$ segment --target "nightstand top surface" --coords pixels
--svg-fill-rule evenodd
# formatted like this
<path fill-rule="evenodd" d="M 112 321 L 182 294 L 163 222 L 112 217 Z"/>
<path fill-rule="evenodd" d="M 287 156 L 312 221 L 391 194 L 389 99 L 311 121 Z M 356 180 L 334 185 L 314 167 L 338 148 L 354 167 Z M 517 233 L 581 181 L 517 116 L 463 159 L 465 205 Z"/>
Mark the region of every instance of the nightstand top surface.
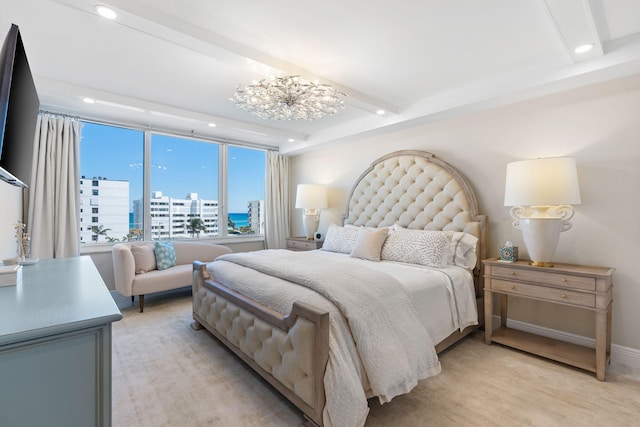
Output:
<path fill-rule="evenodd" d="M 560 263 L 554 263 L 553 267 L 549 267 L 531 266 L 529 260 L 520 260 L 512 262 L 504 262 L 499 260 L 499 258 L 489 258 L 481 261 L 485 264 L 488 264 L 494 266 L 500 266 L 508 268 L 514 268 L 536 270 L 550 272 L 567 273 L 598 276 L 612 276 L 616 268 L 607 267 L 583 265 Z"/>

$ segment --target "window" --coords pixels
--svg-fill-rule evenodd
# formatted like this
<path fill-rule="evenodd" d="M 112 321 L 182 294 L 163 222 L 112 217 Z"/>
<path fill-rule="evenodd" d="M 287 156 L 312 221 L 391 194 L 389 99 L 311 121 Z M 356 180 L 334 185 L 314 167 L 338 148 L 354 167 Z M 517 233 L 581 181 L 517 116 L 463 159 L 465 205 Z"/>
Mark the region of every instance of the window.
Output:
<path fill-rule="evenodd" d="M 144 132 L 130 129 L 87 122 L 83 122 L 80 146 L 80 205 L 92 209 L 83 209 L 80 215 L 82 221 L 86 217 L 86 222 L 91 221 L 95 227 L 86 227 L 80 232 L 82 244 L 130 240 L 136 235 L 142 235 L 142 224 L 137 224 L 132 222 L 133 200 L 142 198 L 143 186 L 143 174 Z"/>
<path fill-rule="evenodd" d="M 230 146 L 228 152 L 228 234 L 264 234 L 264 203 L 266 155 L 264 151 L 240 147 Z"/>
<path fill-rule="evenodd" d="M 214 143 L 159 134 L 151 134 L 151 159 L 150 176 L 152 215 L 152 239 L 163 239 L 197 237 L 216 237 L 220 235 L 219 230 L 218 180 L 219 174 L 219 145 Z M 181 222 L 177 222 L 179 217 Z"/>
<path fill-rule="evenodd" d="M 266 151 L 210 141 L 93 123 L 84 121 L 80 147 L 80 203 L 81 207 L 80 222 L 91 222 L 93 226 L 81 228 L 81 242 L 85 244 L 145 239 L 208 238 L 223 236 L 258 235 L 264 233 L 264 199 Z M 150 178 L 148 183 L 143 182 L 146 175 Z M 227 182 L 226 189 L 219 184 Z"/>

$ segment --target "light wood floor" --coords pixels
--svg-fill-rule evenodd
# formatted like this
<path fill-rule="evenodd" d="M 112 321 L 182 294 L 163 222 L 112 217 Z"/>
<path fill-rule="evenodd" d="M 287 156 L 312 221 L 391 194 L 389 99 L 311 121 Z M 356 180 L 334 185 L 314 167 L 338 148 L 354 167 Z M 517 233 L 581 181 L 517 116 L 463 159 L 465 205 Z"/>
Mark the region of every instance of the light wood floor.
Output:
<path fill-rule="evenodd" d="M 274 426 L 298 426 L 304 423 L 300 413 L 206 332 L 191 330 L 191 299 L 189 291 L 180 290 L 146 298 L 144 314 L 130 306 L 129 298 L 117 300 L 125 318 L 113 324 L 113 427 L 160 426 Z M 411 392 L 384 405 L 371 401 L 367 427 L 440 426 L 640 426 L 640 381 L 631 376 L 608 373 L 606 382 L 598 382 L 592 374 L 497 345 L 485 346 L 481 334 L 476 334 L 441 354 L 442 374 L 423 381 Z"/>

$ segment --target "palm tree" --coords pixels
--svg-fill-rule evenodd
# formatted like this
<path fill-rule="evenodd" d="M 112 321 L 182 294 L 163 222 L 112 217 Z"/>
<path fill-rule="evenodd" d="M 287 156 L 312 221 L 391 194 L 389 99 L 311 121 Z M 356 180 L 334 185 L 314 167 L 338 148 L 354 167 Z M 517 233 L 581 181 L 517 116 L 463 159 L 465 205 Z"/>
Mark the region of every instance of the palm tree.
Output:
<path fill-rule="evenodd" d="M 123 240 L 133 241 L 134 240 L 142 240 L 143 234 L 143 230 L 138 228 L 131 228 L 129 233 L 127 234 L 126 239 L 124 237 Z"/>
<path fill-rule="evenodd" d="M 192 218 L 191 218 L 186 226 L 189 231 L 192 235 L 192 237 L 199 237 L 200 232 L 208 230 L 202 219 L 198 217 L 194 217 Z"/>
<path fill-rule="evenodd" d="M 239 228 L 239 232 L 242 234 L 253 234 L 256 232 L 250 227 L 252 226 L 242 226 Z"/>
<path fill-rule="evenodd" d="M 92 232 L 96 237 L 95 241 L 97 242 L 99 240 L 99 236 L 104 236 L 108 239 L 107 233 L 112 230 L 108 228 L 106 228 L 105 229 L 103 225 L 99 225 L 97 226 L 92 226 L 91 229 Z"/>

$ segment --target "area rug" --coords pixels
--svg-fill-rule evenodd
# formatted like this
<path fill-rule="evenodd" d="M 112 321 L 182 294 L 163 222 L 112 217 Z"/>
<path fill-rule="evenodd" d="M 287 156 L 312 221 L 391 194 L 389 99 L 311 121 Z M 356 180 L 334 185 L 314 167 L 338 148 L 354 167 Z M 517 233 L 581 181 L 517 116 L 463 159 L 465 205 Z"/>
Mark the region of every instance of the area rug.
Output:
<path fill-rule="evenodd" d="M 301 426 L 305 421 L 300 412 L 205 330 L 196 331 L 191 328 L 191 297 L 188 288 L 146 298 L 144 314 L 127 302 L 122 308 L 123 319 L 113 324 L 113 427 L 201 426 L 276 427 Z M 608 374 L 606 383 L 597 381 L 593 374 L 496 345 L 485 346 L 480 332 L 462 341 L 440 355 L 442 374 L 423 381 L 411 392 L 383 405 L 372 399 L 366 427 L 483 426 L 629 426 L 640 423 L 640 382 L 626 376 Z"/>

